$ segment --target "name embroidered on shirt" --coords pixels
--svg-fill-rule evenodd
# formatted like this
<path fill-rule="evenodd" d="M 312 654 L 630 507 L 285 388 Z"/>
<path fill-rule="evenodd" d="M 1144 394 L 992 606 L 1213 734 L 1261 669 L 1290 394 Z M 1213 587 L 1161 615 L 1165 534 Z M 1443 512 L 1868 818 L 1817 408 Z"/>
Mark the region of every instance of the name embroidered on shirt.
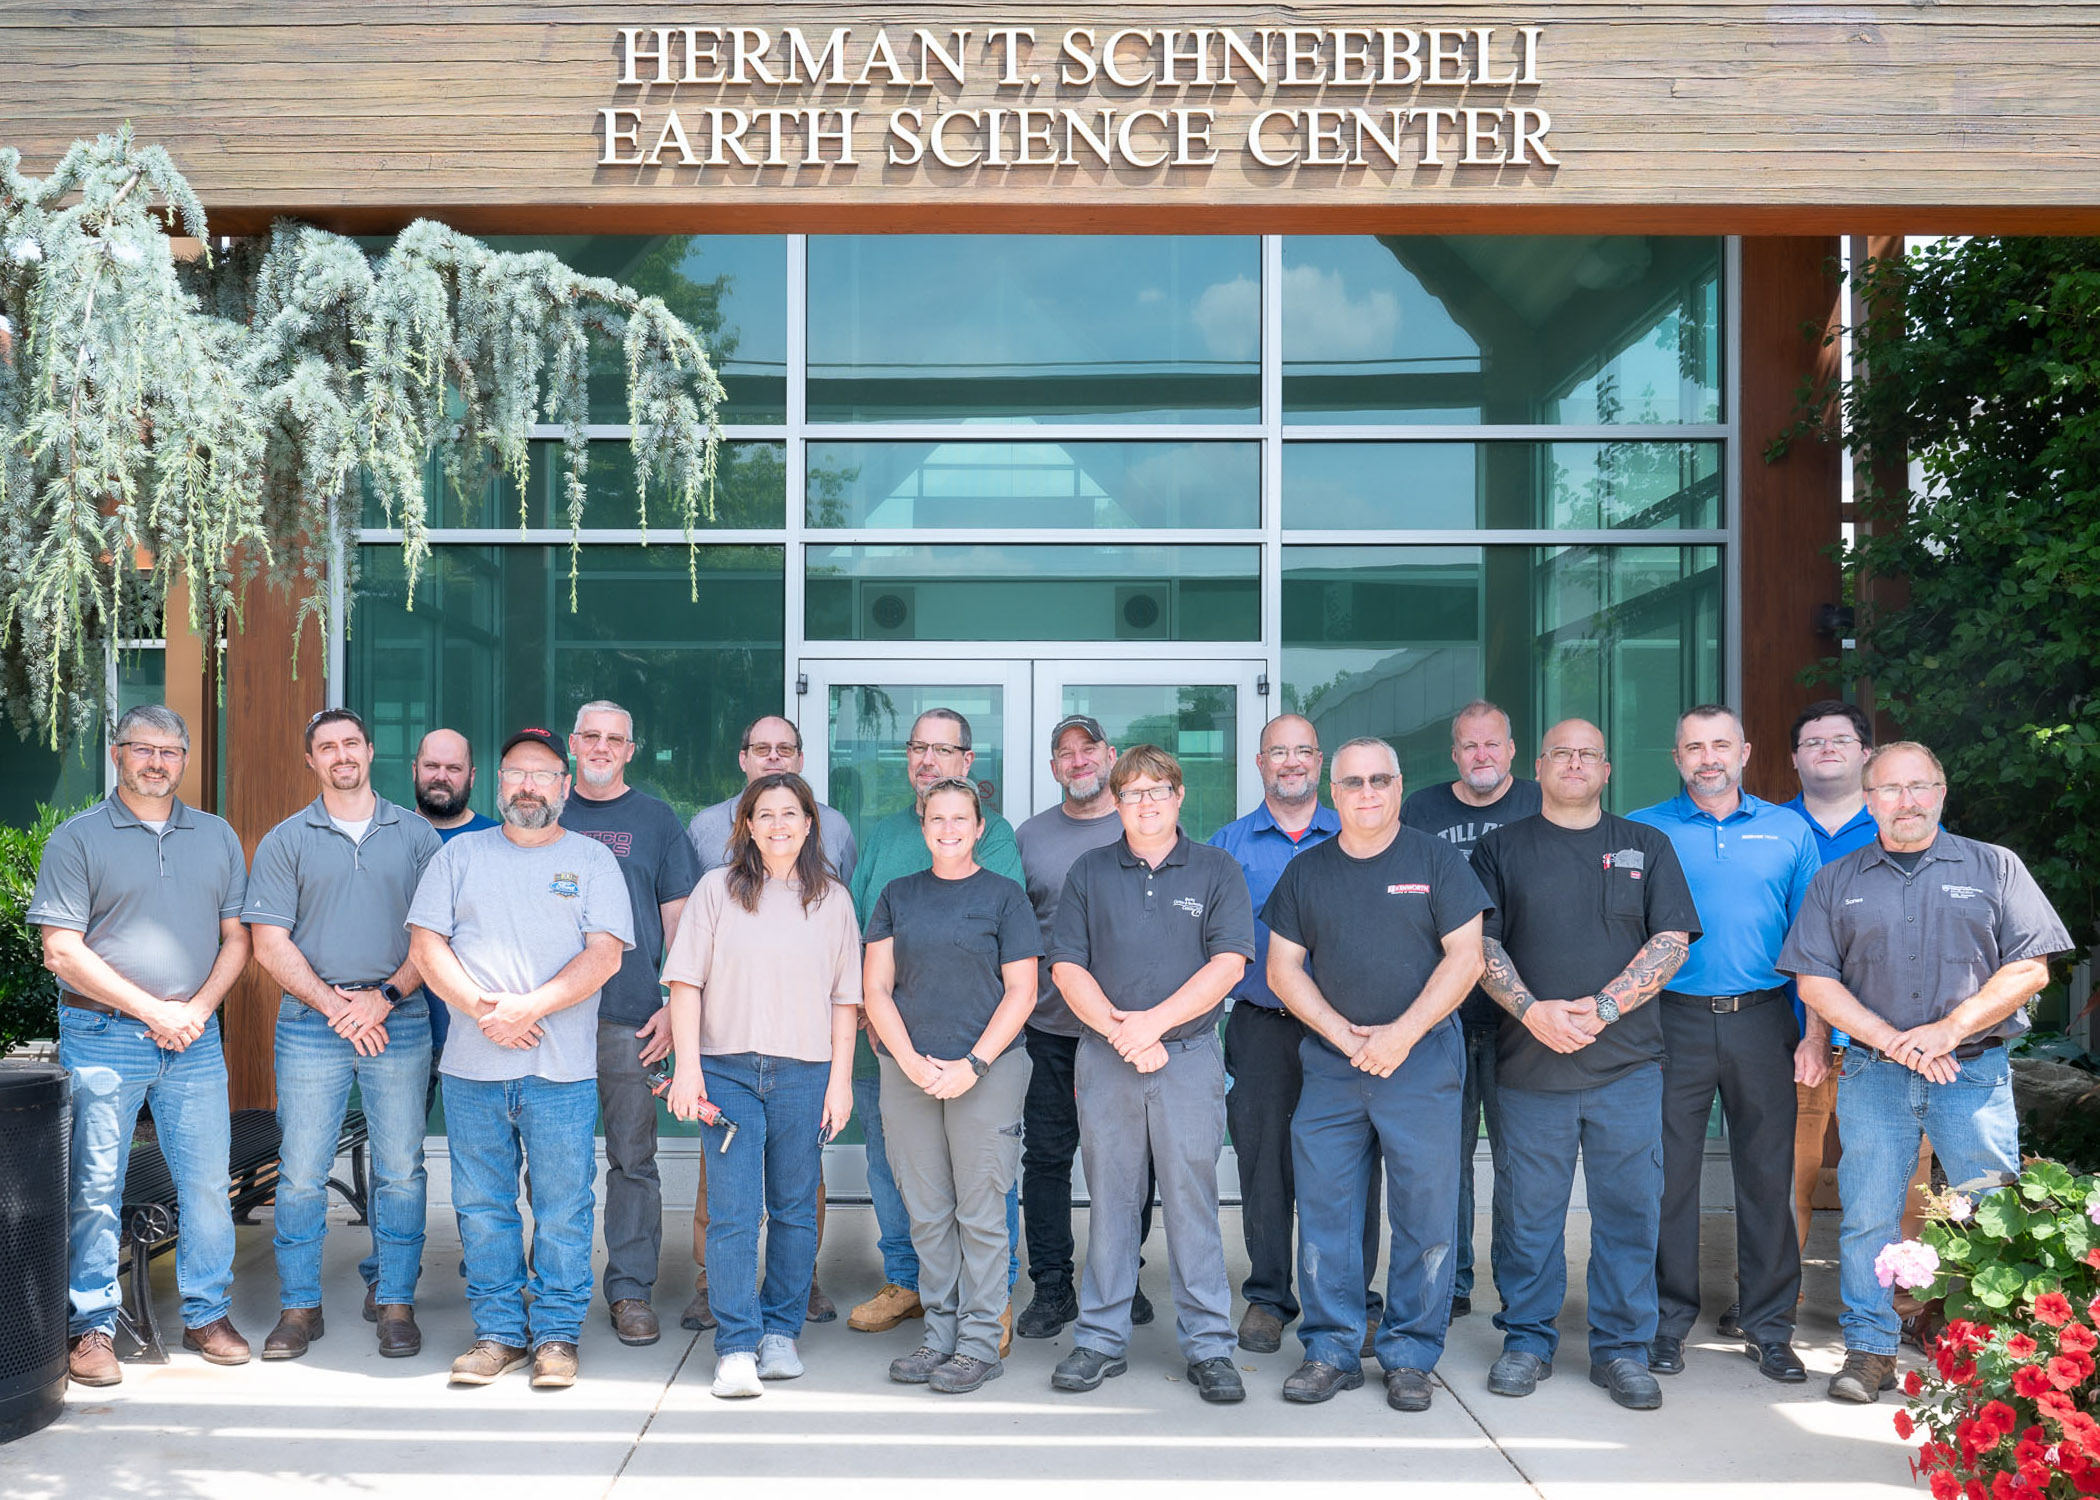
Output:
<path fill-rule="evenodd" d="M 580 878 L 575 872 L 556 872 L 548 887 L 550 894 L 566 899 L 578 899 L 580 895 Z"/>
<path fill-rule="evenodd" d="M 1388 895 L 1419 895 L 1426 896 L 1430 894 L 1430 886 L 1425 883 L 1401 883 L 1389 885 L 1386 889 Z"/>
<path fill-rule="evenodd" d="M 1856 904 L 1860 904 L 1864 901 L 1865 897 L 1852 897 L 1845 898 L 1842 904 L 1847 906 Z"/>
<path fill-rule="evenodd" d="M 1202 916 L 1205 908 L 1203 903 L 1191 897 L 1184 896 L 1176 899 L 1172 904 L 1175 908 L 1198 917 Z"/>
<path fill-rule="evenodd" d="M 1966 900 L 1982 897 L 1985 893 L 1980 888 L 1959 884 L 1942 884 L 1941 889 L 1944 895 L 1956 900 Z"/>

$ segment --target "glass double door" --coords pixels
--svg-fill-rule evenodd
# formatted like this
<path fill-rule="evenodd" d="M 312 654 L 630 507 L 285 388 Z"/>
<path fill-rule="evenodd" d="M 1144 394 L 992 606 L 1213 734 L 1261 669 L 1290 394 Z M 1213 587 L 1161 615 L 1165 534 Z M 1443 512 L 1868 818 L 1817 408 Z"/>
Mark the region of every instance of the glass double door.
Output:
<path fill-rule="evenodd" d="M 1090 714 L 1119 751 L 1137 743 L 1159 744 L 1181 760 L 1187 792 L 1182 821 L 1191 838 L 1205 839 L 1261 796 L 1254 758 L 1266 712 L 1259 661 L 1164 659 L 1128 662 L 1007 656 L 945 660 L 805 660 L 802 665 L 805 771 L 819 797 L 845 814 L 862 840 L 873 825 L 912 803 L 903 750 L 916 718 L 932 708 L 952 708 L 969 720 L 974 756 L 970 771 L 989 808 L 1017 824 L 1061 798 L 1050 769 L 1049 730 L 1068 714 Z"/>

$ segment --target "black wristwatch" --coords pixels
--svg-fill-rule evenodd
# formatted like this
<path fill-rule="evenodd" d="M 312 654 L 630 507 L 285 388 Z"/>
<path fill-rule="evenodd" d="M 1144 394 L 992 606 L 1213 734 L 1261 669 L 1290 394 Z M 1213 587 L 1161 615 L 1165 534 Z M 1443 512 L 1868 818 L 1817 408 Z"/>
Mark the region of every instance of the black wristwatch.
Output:
<path fill-rule="evenodd" d="M 964 1060 L 971 1066 L 976 1077 L 981 1078 L 987 1075 L 990 1070 L 990 1065 L 978 1057 L 974 1052 L 967 1053 Z"/>
<path fill-rule="evenodd" d="M 389 1010 L 398 1006 L 405 997 L 400 989 L 390 982 L 385 982 L 378 987 L 380 995 L 387 1003 Z"/>

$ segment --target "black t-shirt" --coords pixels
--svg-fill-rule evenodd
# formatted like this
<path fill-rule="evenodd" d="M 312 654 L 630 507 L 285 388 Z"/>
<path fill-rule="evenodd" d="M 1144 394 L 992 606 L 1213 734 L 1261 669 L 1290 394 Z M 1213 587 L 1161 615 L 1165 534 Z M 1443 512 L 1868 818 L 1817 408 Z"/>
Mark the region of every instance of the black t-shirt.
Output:
<path fill-rule="evenodd" d="M 1471 866 L 1495 909 L 1486 919 L 1485 935 L 1501 943 L 1529 991 L 1540 999 L 1568 1000 L 1594 995 L 1621 972 L 1650 937 L 1661 931 L 1684 931 L 1694 938 L 1702 931 L 1698 911 L 1669 838 L 1659 829 L 1606 813 L 1590 829 L 1567 829 L 1540 816 L 1506 824 L 1479 840 Z M 1659 997 L 1624 1015 L 1589 1045 L 1571 1054 L 1556 1053 L 1535 1039 L 1523 1024 L 1504 1013 L 1498 1051 L 1498 1086 L 1545 1091 L 1573 1091 L 1607 1084 L 1664 1055 Z"/>
<path fill-rule="evenodd" d="M 1487 908 L 1489 902 L 1463 856 L 1444 842 L 1402 826 L 1387 849 L 1361 860 L 1346 853 L 1339 838 L 1326 840 L 1292 859 L 1283 870 L 1260 916 L 1275 934 L 1308 950 L 1308 969 L 1327 1002 L 1351 1024 L 1374 1026 L 1393 1022 L 1413 1004 L 1443 956 L 1442 939 Z"/>
<path fill-rule="evenodd" d="M 1445 841 L 1470 859 L 1480 838 L 1499 826 L 1540 813 L 1542 802 L 1537 781 L 1515 777 L 1499 799 L 1486 807 L 1475 807 L 1461 801 L 1452 790 L 1454 783 L 1433 784 L 1409 794 L 1401 806 L 1403 825 Z M 1460 1014 L 1466 1026 L 1485 1029 L 1497 1026 L 1503 1013 L 1481 988 L 1476 987 L 1461 1005 Z"/>
<path fill-rule="evenodd" d="M 895 973 L 893 999 L 915 1048 L 926 1056 L 946 1060 L 960 1059 L 973 1049 L 1004 996 L 1003 964 L 1040 957 L 1042 950 L 1035 913 L 1019 883 L 983 868 L 960 880 L 941 879 L 930 870 L 892 880 L 881 892 L 864 934 L 867 941 L 892 938 Z"/>

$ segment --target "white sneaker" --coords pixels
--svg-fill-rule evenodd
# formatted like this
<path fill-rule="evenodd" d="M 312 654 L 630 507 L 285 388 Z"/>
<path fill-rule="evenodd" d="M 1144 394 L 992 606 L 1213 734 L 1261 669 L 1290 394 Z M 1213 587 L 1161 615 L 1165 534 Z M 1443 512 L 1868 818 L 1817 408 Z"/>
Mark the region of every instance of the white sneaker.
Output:
<path fill-rule="evenodd" d="M 756 1397 L 762 1394 L 756 1355 L 748 1352 L 726 1354 L 719 1358 L 710 1392 L 718 1398 L 731 1399 Z"/>
<path fill-rule="evenodd" d="M 782 1380 L 800 1377 L 805 1371 L 794 1339 L 779 1334 L 763 1335 L 756 1357 L 756 1377 L 761 1380 Z"/>

